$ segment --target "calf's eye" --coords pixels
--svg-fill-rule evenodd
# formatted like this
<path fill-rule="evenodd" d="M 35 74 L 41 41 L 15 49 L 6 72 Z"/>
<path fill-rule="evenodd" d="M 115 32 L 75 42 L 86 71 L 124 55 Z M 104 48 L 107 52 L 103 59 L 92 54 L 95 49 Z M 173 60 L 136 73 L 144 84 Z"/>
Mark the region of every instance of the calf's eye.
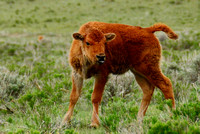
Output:
<path fill-rule="evenodd" d="M 90 43 L 86 42 L 86 45 L 90 45 Z"/>

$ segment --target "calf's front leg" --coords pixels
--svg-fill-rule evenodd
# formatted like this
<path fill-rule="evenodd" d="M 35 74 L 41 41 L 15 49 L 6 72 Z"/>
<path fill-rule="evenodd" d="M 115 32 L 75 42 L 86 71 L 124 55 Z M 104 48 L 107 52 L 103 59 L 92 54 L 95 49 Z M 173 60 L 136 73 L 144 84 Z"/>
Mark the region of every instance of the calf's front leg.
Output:
<path fill-rule="evenodd" d="M 90 126 L 92 127 L 96 127 L 95 128 L 99 126 L 100 125 L 99 120 L 98 109 L 101 102 L 102 97 L 105 85 L 107 81 L 107 76 L 97 76 L 96 78 L 95 76 L 95 81 L 94 90 L 92 94 L 91 101 L 92 99 L 93 109 L 92 118 L 92 122 Z"/>
<path fill-rule="evenodd" d="M 70 102 L 68 110 L 64 117 L 63 122 L 62 120 L 61 126 L 65 124 L 65 123 L 69 123 L 71 119 L 71 115 L 72 116 L 75 105 L 77 103 L 78 99 L 80 96 L 83 83 L 83 79 L 77 72 L 73 71 L 72 74 L 72 90 L 70 96 Z"/>

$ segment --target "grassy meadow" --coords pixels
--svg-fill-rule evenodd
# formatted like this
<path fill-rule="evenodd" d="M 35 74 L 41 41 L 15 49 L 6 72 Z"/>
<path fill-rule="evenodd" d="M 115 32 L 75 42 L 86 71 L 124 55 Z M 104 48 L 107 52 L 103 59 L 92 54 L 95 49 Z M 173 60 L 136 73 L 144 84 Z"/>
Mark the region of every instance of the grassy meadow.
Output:
<path fill-rule="evenodd" d="M 140 134 L 169 134 L 199 134 L 200 132 L 200 0 L 96 0 L 1 0 L 0 3 L 0 134 L 28 134 L 50 134 L 101 134 L 105 133 Z M 73 32 L 77 32 L 80 26 L 89 21 L 100 21 L 114 23 L 120 23 L 148 27 L 157 22 L 164 22 L 180 35 L 177 41 L 167 39 L 165 34 L 161 32 L 156 33 L 163 48 L 161 66 L 163 73 L 172 80 L 176 102 L 176 110 L 170 111 L 170 101 L 164 99 L 164 96 L 159 89 L 155 90 L 151 103 L 144 118 L 143 123 L 138 123 L 136 118 L 142 97 L 142 91 L 137 84 L 133 75 L 129 72 L 123 75 L 111 75 L 109 81 L 106 86 L 102 102 L 100 108 L 100 118 L 101 126 L 97 129 L 89 128 L 92 112 L 91 94 L 93 90 L 93 78 L 85 81 L 82 91 L 82 94 L 75 108 L 73 117 L 70 125 L 60 128 L 59 125 L 69 105 L 69 96 L 72 88 L 71 77 L 71 68 L 68 63 L 68 56 Z"/>

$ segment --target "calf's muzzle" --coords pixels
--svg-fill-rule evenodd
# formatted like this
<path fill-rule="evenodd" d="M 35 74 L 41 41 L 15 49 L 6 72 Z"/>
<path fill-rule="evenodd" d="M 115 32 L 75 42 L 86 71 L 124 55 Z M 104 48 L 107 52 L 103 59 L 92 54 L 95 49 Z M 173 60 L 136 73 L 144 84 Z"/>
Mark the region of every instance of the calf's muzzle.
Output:
<path fill-rule="evenodd" d="M 102 54 L 96 55 L 97 59 L 97 61 L 99 64 L 103 64 L 104 63 L 106 58 L 105 54 L 101 53 Z"/>

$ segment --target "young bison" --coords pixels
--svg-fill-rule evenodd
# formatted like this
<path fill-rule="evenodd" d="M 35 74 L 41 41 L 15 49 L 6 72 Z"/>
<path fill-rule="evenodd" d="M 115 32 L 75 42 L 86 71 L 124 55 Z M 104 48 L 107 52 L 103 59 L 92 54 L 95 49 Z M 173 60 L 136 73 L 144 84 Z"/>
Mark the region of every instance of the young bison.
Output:
<path fill-rule="evenodd" d="M 175 108 L 175 101 L 171 81 L 167 77 L 162 74 L 160 67 L 161 51 L 161 47 L 157 38 L 155 37 L 154 32 L 159 31 L 163 31 L 167 34 L 169 38 L 173 39 L 177 39 L 178 37 L 166 24 L 159 23 L 147 28 L 142 28 L 138 26 L 132 26 L 121 24 L 117 24 L 98 22 L 89 22 L 81 26 L 79 33 L 74 33 L 73 36 L 74 40 L 73 40 L 70 52 L 69 58 L 69 62 L 72 67 L 72 89 L 70 97 L 70 102 L 68 111 L 66 114 L 62 123 L 69 122 L 73 113 L 74 107 L 81 93 L 82 86 L 83 84 L 83 80 L 94 76 L 95 80 L 94 90 L 91 98 L 93 106 L 92 122 L 91 125 L 93 127 L 98 127 L 99 125 L 98 109 L 101 101 L 105 85 L 108 79 L 108 76 L 110 73 L 115 74 L 122 74 L 130 70 L 135 75 L 135 79 L 141 88 L 143 92 L 143 97 L 140 108 L 138 114 L 138 119 L 142 120 L 143 116 L 144 116 L 150 102 L 152 95 L 156 86 L 163 92 L 166 99 L 172 99 L 172 107 Z"/>

